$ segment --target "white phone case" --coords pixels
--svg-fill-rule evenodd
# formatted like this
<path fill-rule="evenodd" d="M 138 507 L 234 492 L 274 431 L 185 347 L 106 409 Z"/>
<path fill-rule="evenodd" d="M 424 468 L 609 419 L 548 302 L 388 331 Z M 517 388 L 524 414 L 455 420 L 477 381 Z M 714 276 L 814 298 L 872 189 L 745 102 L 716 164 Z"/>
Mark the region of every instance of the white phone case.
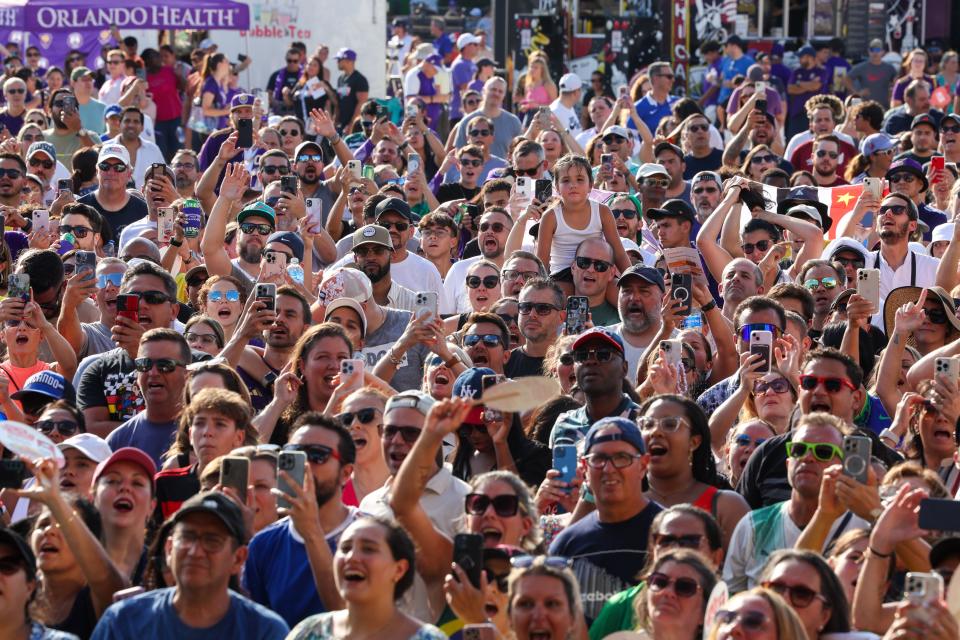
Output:
<path fill-rule="evenodd" d="M 879 269 L 865 269 L 857 269 L 857 294 L 872 302 L 876 311 L 880 311 L 880 273 Z"/>

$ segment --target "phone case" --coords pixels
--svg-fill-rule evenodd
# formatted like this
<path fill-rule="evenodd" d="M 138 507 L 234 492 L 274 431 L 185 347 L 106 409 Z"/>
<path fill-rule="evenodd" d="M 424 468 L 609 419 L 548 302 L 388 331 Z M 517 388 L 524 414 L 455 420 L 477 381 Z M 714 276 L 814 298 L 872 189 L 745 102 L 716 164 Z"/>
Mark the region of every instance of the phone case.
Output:
<path fill-rule="evenodd" d="M 949 499 L 923 498 L 920 503 L 918 523 L 920 528 L 931 531 L 960 532 L 960 501 Z"/>
<path fill-rule="evenodd" d="M 683 302 L 683 308 L 679 311 L 679 315 L 686 316 L 690 314 L 692 306 L 692 275 L 687 273 L 675 273 L 671 275 L 671 298 L 679 300 Z"/>
<path fill-rule="evenodd" d="M 29 274 L 23 273 L 14 273 L 9 276 L 8 291 L 8 297 L 13 298 L 19 297 L 24 300 L 29 300 L 30 296 L 30 281 Z"/>
<path fill-rule="evenodd" d="M 559 480 L 569 483 L 573 481 L 576 475 L 577 463 L 578 458 L 576 445 L 558 444 L 553 447 L 553 468 L 561 473 Z"/>
<path fill-rule="evenodd" d="M 844 459 L 843 462 L 843 470 L 844 474 L 856 480 L 862 484 L 866 484 L 868 480 L 868 473 L 871 457 L 872 443 L 869 438 L 862 436 L 845 436 L 843 442 Z"/>
<path fill-rule="evenodd" d="M 266 303 L 266 308 L 274 312 L 276 308 L 276 286 L 272 283 L 260 283 L 256 285 L 255 294 L 255 300 Z"/>
<path fill-rule="evenodd" d="M 960 359 L 951 357 L 938 357 L 935 361 L 935 375 L 946 375 L 956 385 L 960 380 Z"/>
<path fill-rule="evenodd" d="M 280 491 L 289 496 L 296 496 L 295 491 L 290 487 L 285 479 L 279 475 L 279 471 L 285 471 L 292 479 L 292 480 L 302 486 L 304 479 L 307 458 L 306 453 L 299 451 L 282 451 L 279 456 L 278 461 L 278 468 L 277 487 Z M 277 507 L 289 508 L 293 505 L 284 497 L 280 496 L 277 500 Z"/>
<path fill-rule="evenodd" d="M 157 229 L 158 241 L 162 243 L 166 243 L 173 239 L 174 235 L 174 227 L 176 215 L 176 210 L 171 207 L 160 207 L 157 212 Z"/>
<path fill-rule="evenodd" d="M 682 349 L 682 342 L 679 340 L 664 340 L 660 342 L 659 348 L 663 356 L 665 362 L 675 368 L 679 367 L 681 363 Z"/>
<path fill-rule="evenodd" d="M 308 221 L 310 225 L 310 229 L 315 232 L 319 232 L 323 226 L 323 201 L 318 198 L 306 198 L 305 201 Z"/>
<path fill-rule="evenodd" d="M 421 159 L 419 155 L 420 154 L 412 153 L 408 157 L 407 175 L 415 173 L 421 168 Z"/>
<path fill-rule="evenodd" d="M 38 209 L 33 211 L 32 217 L 33 227 L 34 230 L 39 230 L 41 229 L 50 230 L 50 222 L 49 211 L 45 209 Z"/>
<path fill-rule="evenodd" d="M 772 350 L 772 333 L 768 331 L 758 330 L 750 333 L 750 354 L 760 354 L 764 358 L 764 363 L 757 371 L 763 373 L 767 373 L 771 370 Z"/>
<path fill-rule="evenodd" d="M 872 192 L 873 196 L 878 199 L 882 196 L 882 178 L 865 177 L 863 181 L 864 188 Z"/>
<path fill-rule="evenodd" d="M 880 293 L 879 289 L 880 283 L 880 273 L 878 269 L 865 269 L 857 269 L 857 294 L 872 302 L 876 311 L 880 311 Z"/>
<path fill-rule="evenodd" d="M 77 273 L 82 273 L 86 271 L 91 272 L 95 272 L 96 266 L 96 254 L 91 251 L 77 250 L 75 262 Z"/>
<path fill-rule="evenodd" d="M 347 384 L 350 389 L 355 390 L 363 387 L 364 375 L 364 369 L 365 361 L 362 359 L 345 359 L 340 362 L 341 383 Z"/>
<path fill-rule="evenodd" d="M 246 504 L 247 494 L 247 488 L 249 481 L 249 473 L 250 461 L 248 458 L 240 456 L 225 456 L 221 462 L 220 475 L 220 485 L 227 486 L 233 488 L 238 492 L 242 501 Z"/>
<path fill-rule="evenodd" d="M 434 318 L 439 319 L 438 304 L 438 292 L 420 292 L 415 294 L 415 304 L 414 313 L 416 318 L 420 318 L 426 315 L 431 314 Z"/>
<path fill-rule="evenodd" d="M 287 264 L 286 254 L 275 251 L 269 251 L 264 254 L 264 264 L 262 272 L 264 278 L 270 278 L 282 275 L 286 268 Z"/>
<path fill-rule="evenodd" d="M 134 294 L 119 294 L 116 300 L 117 317 L 125 317 L 136 323 L 139 323 L 139 305 L 140 299 L 138 295 Z"/>
<path fill-rule="evenodd" d="M 362 176 L 361 169 L 361 165 L 360 161 L 356 160 L 351 160 L 347 162 L 347 167 L 350 172 L 355 180 L 360 180 Z"/>
<path fill-rule="evenodd" d="M 542 203 L 547 202 L 552 195 L 552 182 L 549 180 L 536 180 L 535 195 L 536 199 Z"/>
<path fill-rule="evenodd" d="M 944 583 L 942 576 L 937 573 L 933 573 L 907 572 L 905 580 L 904 593 L 908 599 L 915 603 L 929 603 L 943 599 Z"/>
<path fill-rule="evenodd" d="M 534 193 L 534 184 L 531 178 L 524 176 L 516 177 L 516 192 L 522 196 L 525 200 L 532 200 Z"/>
<path fill-rule="evenodd" d="M 483 536 L 479 534 L 460 533 L 455 535 L 454 540 L 453 559 L 464 572 L 473 586 L 479 588 L 480 584 L 480 573 L 483 567 Z"/>
<path fill-rule="evenodd" d="M 567 299 L 565 324 L 568 335 L 576 335 L 583 332 L 588 318 L 589 310 L 589 299 L 583 296 L 572 296 Z"/>
<path fill-rule="evenodd" d="M 238 135 L 237 144 L 237 148 L 247 149 L 253 146 L 253 123 L 251 119 L 239 119 L 237 127 Z"/>

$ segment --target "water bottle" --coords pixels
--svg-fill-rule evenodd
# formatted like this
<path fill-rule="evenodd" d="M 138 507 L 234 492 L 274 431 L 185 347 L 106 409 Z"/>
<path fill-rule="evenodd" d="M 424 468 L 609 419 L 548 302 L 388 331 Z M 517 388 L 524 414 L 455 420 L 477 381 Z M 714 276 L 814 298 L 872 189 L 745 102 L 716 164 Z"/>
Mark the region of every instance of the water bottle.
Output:
<path fill-rule="evenodd" d="M 116 257 L 116 246 L 114 241 L 110 239 L 104 246 L 103 251 L 105 257 Z"/>
<path fill-rule="evenodd" d="M 298 258 L 292 258 L 290 263 L 287 268 L 287 270 L 291 278 L 297 283 L 302 285 L 304 282 L 304 271 Z"/>
<path fill-rule="evenodd" d="M 76 240 L 73 233 L 68 232 L 61 235 L 59 244 L 58 253 L 61 256 L 76 248 Z"/>
<path fill-rule="evenodd" d="M 201 227 L 202 213 L 200 202 L 195 198 L 191 198 L 184 201 L 182 211 L 186 218 L 186 223 L 184 227 L 184 236 L 190 238 L 194 238 L 199 236 Z"/>

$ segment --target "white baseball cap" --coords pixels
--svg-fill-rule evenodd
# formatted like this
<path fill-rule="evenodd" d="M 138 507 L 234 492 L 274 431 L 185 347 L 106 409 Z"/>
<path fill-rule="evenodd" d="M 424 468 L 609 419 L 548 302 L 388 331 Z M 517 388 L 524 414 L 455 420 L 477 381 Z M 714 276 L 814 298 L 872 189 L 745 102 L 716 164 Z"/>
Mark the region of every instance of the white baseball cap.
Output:
<path fill-rule="evenodd" d="M 125 147 L 118 143 L 107 143 L 102 146 L 98 156 L 98 163 L 99 163 L 111 158 L 120 160 L 126 165 L 130 166 L 130 160 L 129 153 Z"/>
<path fill-rule="evenodd" d="M 583 84 L 579 76 L 572 73 L 568 73 L 562 76 L 558 85 L 561 92 L 572 92 L 581 89 Z"/>
<path fill-rule="evenodd" d="M 476 36 L 469 32 L 465 32 L 458 37 L 456 42 L 457 48 L 461 50 L 468 46 L 472 44 L 480 44 L 480 39 Z"/>
<path fill-rule="evenodd" d="M 83 432 L 75 435 L 58 444 L 58 446 L 62 451 L 68 448 L 73 448 L 79 451 L 87 458 L 99 464 L 111 456 L 112 450 L 106 441 L 95 434 Z"/>

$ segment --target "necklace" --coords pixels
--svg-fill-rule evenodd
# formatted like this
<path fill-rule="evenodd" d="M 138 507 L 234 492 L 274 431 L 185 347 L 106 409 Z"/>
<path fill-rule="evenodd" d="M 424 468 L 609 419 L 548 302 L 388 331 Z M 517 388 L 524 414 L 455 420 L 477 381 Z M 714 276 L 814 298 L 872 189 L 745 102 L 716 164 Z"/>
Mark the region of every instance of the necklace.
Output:
<path fill-rule="evenodd" d="M 667 505 L 677 504 L 673 499 L 679 496 L 685 496 L 693 490 L 699 482 L 695 479 L 692 479 L 690 484 L 683 489 L 667 493 L 663 493 L 653 488 L 652 484 L 649 485 L 648 492 L 653 495 L 662 499 L 657 501 L 662 504 Z"/>

